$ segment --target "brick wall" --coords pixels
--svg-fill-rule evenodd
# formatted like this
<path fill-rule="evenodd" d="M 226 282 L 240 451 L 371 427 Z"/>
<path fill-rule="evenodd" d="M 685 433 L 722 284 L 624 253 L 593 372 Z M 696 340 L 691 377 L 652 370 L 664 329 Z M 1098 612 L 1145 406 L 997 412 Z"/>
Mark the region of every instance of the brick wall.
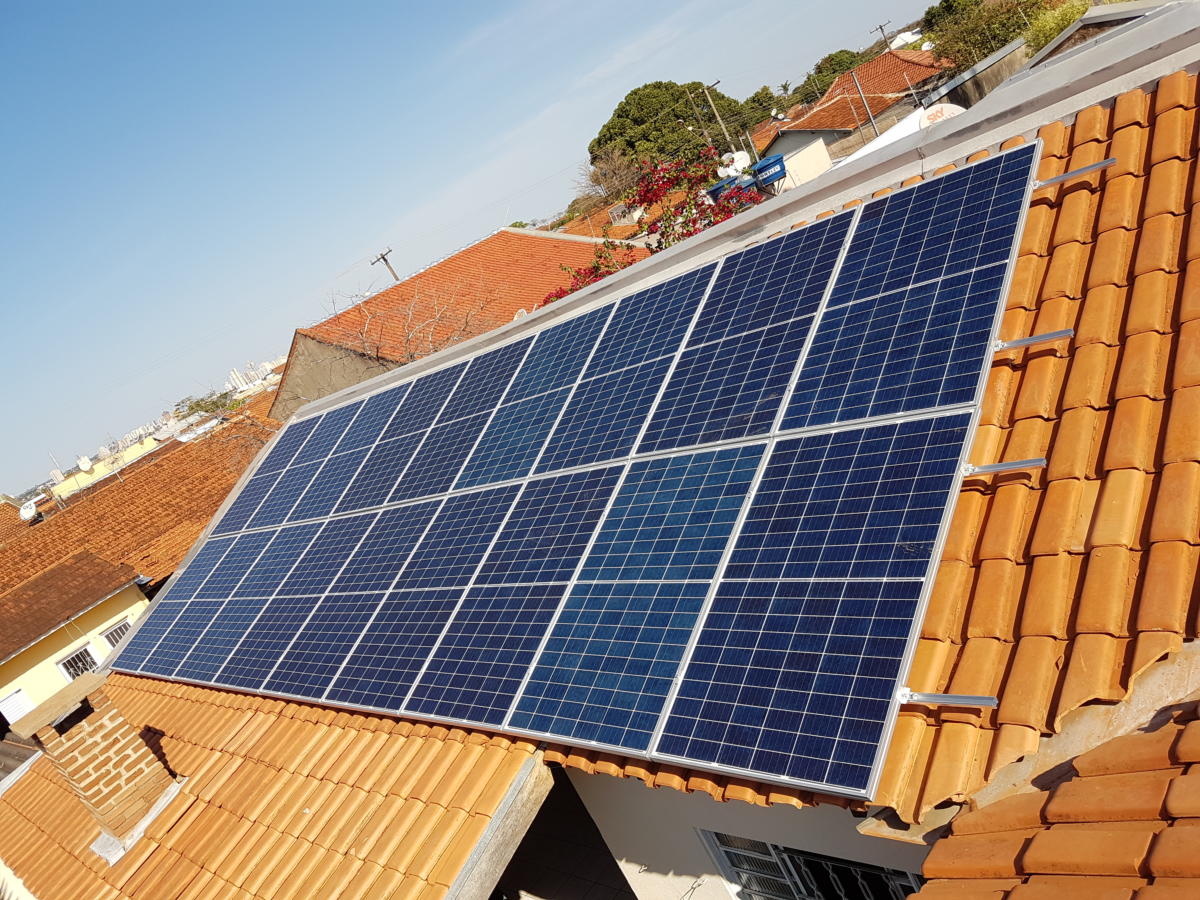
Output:
<path fill-rule="evenodd" d="M 119 839 L 129 834 L 174 781 L 171 774 L 154 754 L 136 729 L 121 716 L 101 688 L 89 696 L 91 712 L 59 733 L 62 726 L 47 726 L 37 732 L 36 737 L 58 772 L 105 832 Z"/>

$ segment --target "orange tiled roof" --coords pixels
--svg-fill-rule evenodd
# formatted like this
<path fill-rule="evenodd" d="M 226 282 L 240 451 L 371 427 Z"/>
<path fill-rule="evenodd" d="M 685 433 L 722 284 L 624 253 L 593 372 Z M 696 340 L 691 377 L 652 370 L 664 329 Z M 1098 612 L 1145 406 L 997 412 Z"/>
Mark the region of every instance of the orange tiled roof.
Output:
<path fill-rule="evenodd" d="M 937 842 L 925 863 L 925 875 L 932 879 L 916 897 L 926 900 L 981 898 L 1018 900 L 1180 900 L 1200 896 L 1200 827 L 1200 732 L 1193 709 L 1187 714 L 1159 729 L 1116 738 L 1074 759 L 1072 776 L 1056 785 L 1018 794 L 955 818 L 950 835 Z"/>
<path fill-rule="evenodd" d="M 613 225 L 610 214 L 612 209 L 621 204 L 613 203 L 604 206 L 588 215 L 575 218 L 558 230 L 558 233 L 597 238 L 609 238 L 615 240 L 624 240 L 632 237 L 638 233 L 642 227 L 641 223 L 629 225 Z"/>
<path fill-rule="evenodd" d="M 181 790 L 124 858 L 110 868 L 88 848 L 100 829 L 43 756 L 0 799 L 0 825 L 4 858 L 34 895 L 65 900 L 111 898 L 315 897 L 358 898 L 390 896 L 429 900 L 443 897 L 487 827 L 518 773 L 536 753 L 533 744 L 472 731 L 427 725 L 113 673 L 107 680 L 106 691 L 129 723 L 161 734 L 161 755 L 172 771 L 186 778 Z"/>
<path fill-rule="evenodd" d="M 21 533 L 28 527 L 28 523 L 21 519 L 18 506 L 0 498 L 0 544 Z"/>
<path fill-rule="evenodd" d="M 941 73 L 947 67 L 929 51 L 890 50 L 856 67 L 853 71 L 860 83 L 857 87 L 850 72 L 839 75 L 820 99 L 798 118 L 783 126 L 784 130 L 828 130 L 851 131 L 867 125 L 870 119 L 861 97 L 866 97 L 871 115 L 878 115 L 910 95 L 911 89 Z"/>
<path fill-rule="evenodd" d="M 0 544 L 0 592 L 4 592 L 80 550 L 90 550 L 113 562 L 127 564 L 156 582 L 170 575 L 248 464 L 269 437 L 276 423 L 261 417 L 241 416 L 230 424 L 159 455 L 154 460 L 127 467 L 118 479 L 106 479 L 104 484 L 15 537 Z"/>
<path fill-rule="evenodd" d="M 132 584 L 138 573 L 129 565 L 116 565 L 87 550 L 82 550 L 0 595 L 0 621 L 5 625 L 0 631 L 0 663 L 118 590 Z"/>
<path fill-rule="evenodd" d="M 520 310 L 531 311 L 548 293 L 569 283 L 570 277 L 560 265 L 583 266 L 593 260 L 596 243 L 546 232 L 502 229 L 356 305 L 313 326 L 300 329 L 296 333 L 329 344 L 345 347 L 361 354 L 405 363 L 436 349 L 453 336 L 471 337 L 510 322 Z M 644 248 L 629 248 L 636 260 L 648 255 Z"/>

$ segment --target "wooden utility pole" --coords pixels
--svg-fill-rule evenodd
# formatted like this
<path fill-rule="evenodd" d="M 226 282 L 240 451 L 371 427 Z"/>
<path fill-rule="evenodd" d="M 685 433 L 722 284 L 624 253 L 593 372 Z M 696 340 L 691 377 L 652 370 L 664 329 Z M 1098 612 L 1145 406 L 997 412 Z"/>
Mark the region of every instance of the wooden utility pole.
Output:
<path fill-rule="evenodd" d="M 887 26 L 891 24 L 890 19 L 884 23 L 875 27 L 873 30 L 878 31 L 885 46 L 885 51 L 887 48 L 887 35 L 885 30 Z"/>
<path fill-rule="evenodd" d="M 710 85 L 702 85 L 704 93 L 722 131 L 731 151 L 735 146 L 731 136 L 716 107 L 709 92 L 709 88 L 721 83 L 718 81 Z"/>
<path fill-rule="evenodd" d="M 399 282 L 400 280 L 387 258 L 392 251 L 390 247 L 371 260 L 371 265 L 381 262 L 383 263 L 395 281 Z"/>
<path fill-rule="evenodd" d="M 685 92 L 690 102 L 699 125 L 708 145 L 712 146 L 713 142 L 704 124 L 697 105 L 689 90 L 685 85 Z"/>

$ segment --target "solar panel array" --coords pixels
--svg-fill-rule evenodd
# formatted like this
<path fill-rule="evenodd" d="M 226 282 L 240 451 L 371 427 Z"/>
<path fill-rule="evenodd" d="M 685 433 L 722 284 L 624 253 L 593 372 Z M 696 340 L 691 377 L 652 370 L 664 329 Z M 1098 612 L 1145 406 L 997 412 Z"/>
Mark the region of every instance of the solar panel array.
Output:
<path fill-rule="evenodd" d="M 1038 152 L 1028 145 L 873 201 L 410 379 L 292 423 L 283 430 L 114 664 L 121 670 L 502 730 L 854 795 L 867 795 L 882 759 L 910 644 L 976 415 L 980 383 Z"/>

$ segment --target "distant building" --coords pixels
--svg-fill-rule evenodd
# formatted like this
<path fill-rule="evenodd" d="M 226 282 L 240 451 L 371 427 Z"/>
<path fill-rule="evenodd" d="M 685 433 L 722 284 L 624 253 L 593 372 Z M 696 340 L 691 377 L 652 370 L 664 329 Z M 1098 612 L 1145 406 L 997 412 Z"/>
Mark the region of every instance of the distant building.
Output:
<path fill-rule="evenodd" d="M 819 101 L 788 110 L 786 120 L 774 123 L 774 136 L 760 153 L 792 153 L 817 137 L 825 143 L 831 158 L 838 159 L 849 154 L 904 117 L 917 107 L 917 89 L 926 90 L 944 77 L 948 64 L 929 51 L 889 50 L 836 77 Z M 764 142 L 772 126 L 769 120 L 755 127 L 755 145 Z"/>
<path fill-rule="evenodd" d="M 602 238 L 506 227 L 435 263 L 395 285 L 315 325 L 297 330 L 271 411 L 272 417 L 284 422 L 299 406 L 400 366 L 449 345 L 504 325 L 520 314 L 531 312 L 547 294 L 570 283 L 562 265 L 582 267 L 591 261 Z M 643 247 L 631 247 L 629 251 L 639 259 L 649 254 Z"/>
<path fill-rule="evenodd" d="M 130 566 L 114 564 L 87 550 L 79 551 L 0 597 L 0 732 L 49 698 L 75 678 L 96 668 L 120 641 L 149 602 L 138 585 L 138 573 Z"/>

